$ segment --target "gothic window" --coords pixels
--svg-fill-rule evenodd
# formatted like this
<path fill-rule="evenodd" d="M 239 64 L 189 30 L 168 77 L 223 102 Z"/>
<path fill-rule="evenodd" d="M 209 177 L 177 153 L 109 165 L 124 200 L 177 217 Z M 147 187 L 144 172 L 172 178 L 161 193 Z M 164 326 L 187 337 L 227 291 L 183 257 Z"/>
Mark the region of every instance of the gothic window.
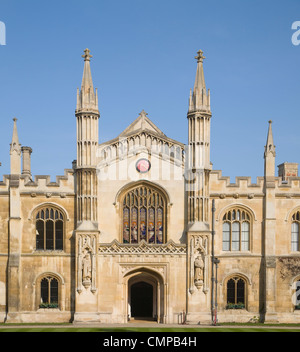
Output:
<path fill-rule="evenodd" d="M 227 308 L 240 309 L 245 308 L 246 292 L 246 283 L 244 279 L 238 276 L 237 276 L 230 278 L 227 282 L 226 288 L 227 292 Z"/>
<path fill-rule="evenodd" d="M 126 193 L 123 200 L 122 218 L 123 243 L 132 243 L 130 244 L 138 243 L 142 240 L 152 244 L 161 244 L 166 242 L 166 201 L 164 195 L 154 188 L 147 186 L 139 186 Z"/>
<path fill-rule="evenodd" d="M 64 226 L 64 217 L 61 211 L 51 207 L 47 207 L 40 209 L 36 215 L 36 250 L 63 250 Z"/>
<path fill-rule="evenodd" d="M 49 276 L 42 278 L 40 285 L 40 303 L 39 307 L 42 308 L 58 308 L 58 281 L 56 278 Z"/>
<path fill-rule="evenodd" d="M 248 251 L 250 248 L 250 217 L 249 213 L 244 210 L 234 208 L 227 212 L 223 217 L 223 251 Z"/>
<path fill-rule="evenodd" d="M 300 234 L 299 236 L 300 222 L 300 211 L 295 212 L 292 217 L 291 237 L 291 250 L 294 251 L 299 251 L 299 240 Z"/>

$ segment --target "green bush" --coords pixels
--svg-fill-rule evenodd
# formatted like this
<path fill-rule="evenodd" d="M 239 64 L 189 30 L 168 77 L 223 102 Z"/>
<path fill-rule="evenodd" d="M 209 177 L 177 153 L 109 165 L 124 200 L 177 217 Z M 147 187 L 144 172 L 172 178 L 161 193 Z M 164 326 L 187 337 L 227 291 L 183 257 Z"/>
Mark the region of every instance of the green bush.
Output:
<path fill-rule="evenodd" d="M 41 303 L 39 306 L 39 308 L 44 308 L 48 309 L 53 308 L 58 308 L 58 303 L 54 302 L 52 303 Z"/>
<path fill-rule="evenodd" d="M 245 308 L 245 304 L 240 302 L 236 304 L 232 303 L 228 303 L 226 307 L 226 309 L 243 309 Z"/>

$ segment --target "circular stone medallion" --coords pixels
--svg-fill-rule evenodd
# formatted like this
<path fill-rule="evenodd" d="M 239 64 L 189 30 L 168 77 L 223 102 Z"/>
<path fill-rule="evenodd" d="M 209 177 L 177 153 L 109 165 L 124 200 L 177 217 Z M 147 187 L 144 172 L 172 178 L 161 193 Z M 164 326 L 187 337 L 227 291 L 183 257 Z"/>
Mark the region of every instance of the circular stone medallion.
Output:
<path fill-rule="evenodd" d="M 144 158 L 143 159 L 139 159 L 136 164 L 136 170 L 141 173 L 146 173 L 150 170 L 151 166 L 151 165 L 150 161 Z"/>

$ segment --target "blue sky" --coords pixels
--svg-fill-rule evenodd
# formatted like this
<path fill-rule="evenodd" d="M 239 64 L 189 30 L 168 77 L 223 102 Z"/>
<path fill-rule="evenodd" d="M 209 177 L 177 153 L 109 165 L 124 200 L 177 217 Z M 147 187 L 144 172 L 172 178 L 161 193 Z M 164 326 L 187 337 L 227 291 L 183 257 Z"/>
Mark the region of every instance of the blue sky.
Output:
<path fill-rule="evenodd" d="M 269 119 L 273 120 L 273 130 L 277 153 L 276 164 L 300 161 L 299 117 L 300 77 L 300 47 L 292 44 L 292 23 L 300 20 L 300 0 L 273 1 L 269 0 L 183 0 L 96 0 L 82 1 L 0 0 L 0 20 L 6 24 L 6 45 L 0 45 L 0 149 L 1 175 L 9 173 L 9 146 L 12 134 L 13 117 L 17 117 L 20 144 L 32 147 L 32 174 L 49 174 L 54 181 L 56 175 L 62 175 L 76 157 L 76 121 L 75 117 L 76 89 L 80 87 L 83 69 L 82 51 L 88 47 L 93 57 L 91 62 L 94 85 L 99 89 L 99 107 L 101 115 L 99 126 L 99 143 L 114 138 L 132 122 L 144 108 L 149 117 L 167 136 L 187 144 L 187 115 L 189 91 L 193 86 L 196 72 L 196 52 L 201 49 L 206 57 L 204 64 L 206 84 L 211 90 L 211 159 L 214 169 L 220 170 L 234 181 L 235 176 L 251 176 L 256 183 L 256 177 L 263 175 L 263 155 Z"/>

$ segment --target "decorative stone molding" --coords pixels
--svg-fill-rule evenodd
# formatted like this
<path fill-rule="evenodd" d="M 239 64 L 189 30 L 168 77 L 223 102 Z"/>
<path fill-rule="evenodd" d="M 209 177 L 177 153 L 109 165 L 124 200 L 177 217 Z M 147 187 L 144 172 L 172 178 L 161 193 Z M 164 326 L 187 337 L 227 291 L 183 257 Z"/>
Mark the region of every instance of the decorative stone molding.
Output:
<path fill-rule="evenodd" d="M 122 277 L 124 277 L 129 273 L 140 269 L 142 271 L 146 269 L 152 272 L 158 273 L 165 281 L 167 277 L 167 264 L 144 263 L 141 267 L 140 264 L 135 263 L 133 264 L 123 263 L 125 264 L 120 264 L 120 266 Z"/>
<path fill-rule="evenodd" d="M 143 240 L 137 244 L 122 244 L 115 239 L 112 243 L 108 244 L 100 244 L 98 249 L 98 253 L 104 255 L 109 254 L 132 255 L 148 254 L 151 255 L 179 255 L 186 254 L 186 244 L 176 244 L 172 239 L 165 244 L 149 244 Z"/>

